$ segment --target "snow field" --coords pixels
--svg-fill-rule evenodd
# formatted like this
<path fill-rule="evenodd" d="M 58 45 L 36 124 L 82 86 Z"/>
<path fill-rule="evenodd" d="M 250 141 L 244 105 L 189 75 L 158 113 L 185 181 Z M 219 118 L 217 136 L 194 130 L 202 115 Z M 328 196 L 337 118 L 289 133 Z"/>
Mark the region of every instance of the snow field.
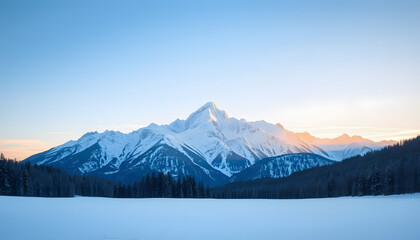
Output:
<path fill-rule="evenodd" d="M 0 240 L 48 240 L 67 239 L 76 240 L 116 239 L 120 240 L 149 239 L 239 239 L 243 240 L 252 239 L 406 239 L 420 239 L 420 194 L 409 195 L 369 197 L 350 197 L 323 199 L 285 200 L 228 200 L 206 199 L 120 199 L 84 197 L 68 198 L 45 198 L 0 196 Z"/>

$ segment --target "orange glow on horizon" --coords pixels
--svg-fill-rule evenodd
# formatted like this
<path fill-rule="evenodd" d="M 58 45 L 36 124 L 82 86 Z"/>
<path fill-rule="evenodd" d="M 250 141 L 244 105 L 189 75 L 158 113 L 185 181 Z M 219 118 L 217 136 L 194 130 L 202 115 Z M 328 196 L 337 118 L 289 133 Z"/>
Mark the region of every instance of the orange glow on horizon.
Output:
<path fill-rule="evenodd" d="M 30 156 L 47 150 L 55 146 L 54 144 L 47 142 L 39 140 L 17 139 L 0 139 L 0 152 L 4 154 L 6 158 L 13 159 L 20 161 L 25 159 Z"/>

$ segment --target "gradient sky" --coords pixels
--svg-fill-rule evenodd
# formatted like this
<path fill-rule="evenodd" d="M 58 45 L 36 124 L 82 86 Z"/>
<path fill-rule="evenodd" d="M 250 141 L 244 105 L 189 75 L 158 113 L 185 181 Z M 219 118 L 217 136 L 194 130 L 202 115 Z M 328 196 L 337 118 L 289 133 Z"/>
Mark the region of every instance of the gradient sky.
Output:
<path fill-rule="evenodd" d="M 408 138 L 420 134 L 420 1 L 283 1 L 55 1 L 8 1 L 0 0 L 0 151 L 18 159 L 79 137 L 87 131 L 111 129 L 127 132 L 152 123 L 167 124 L 178 118 L 184 119 L 203 104 L 211 100 L 231 116 L 251 121 L 263 119 L 272 123 L 281 123 L 291 131 L 308 131 L 318 137 L 334 137 L 343 133 L 356 134 L 376 140 Z"/>

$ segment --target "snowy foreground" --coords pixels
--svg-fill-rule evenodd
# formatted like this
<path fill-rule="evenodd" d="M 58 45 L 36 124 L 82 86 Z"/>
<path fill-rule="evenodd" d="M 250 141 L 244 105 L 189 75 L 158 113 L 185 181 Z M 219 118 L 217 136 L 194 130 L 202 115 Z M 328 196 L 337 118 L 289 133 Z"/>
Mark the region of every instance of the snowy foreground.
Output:
<path fill-rule="evenodd" d="M 349 197 L 330 199 L 286 200 L 256 200 L 172 199 L 123 199 L 89 198 L 84 197 L 51 199 L 45 198 L 10 197 L 0 196 L 0 239 L 9 240 L 23 239 L 28 240 L 100 239 L 117 240 L 152 239 L 277 239 L 420 239 L 420 194 L 383 197 Z"/>

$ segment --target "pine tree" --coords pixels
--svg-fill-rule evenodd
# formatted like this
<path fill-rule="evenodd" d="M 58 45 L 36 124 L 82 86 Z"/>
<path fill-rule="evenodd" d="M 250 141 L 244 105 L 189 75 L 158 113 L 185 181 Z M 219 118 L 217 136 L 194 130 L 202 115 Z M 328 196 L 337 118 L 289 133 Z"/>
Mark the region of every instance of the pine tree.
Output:
<path fill-rule="evenodd" d="M 182 186 L 182 181 L 180 176 L 179 175 L 177 180 L 176 187 L 176 195 L 175 197 L 179 198 L 183 198 L 184 196 Z"/>
<path fill-rule="evenodd" d="M 206 196 L 204 197 L 209 198 L 211 197 L 210 191 L 210 188 L 208 184 L 206 187 Z"/>
<path fill-rule="evenodd" d="M 365 183 L 364 179 L 360 173 L 358 174 L 357 183 L 357 196 L 361 196 L 365 195 Z"/>
<path fill-rule="evenodd" d="M 375 167 L 371 168 L 370 172 L 366 180 L 366 189 L 365 194 L 367 195 L 371 195 L 373 194 L 374 178 L 375 173 L 374 172 L 374 168 Z"/>
<path fill-rule="evenodd" d="M 0 161 L 0 195 L 9 195 L 10 193 L 10 186 L 8 180 L 8 178 L 7 169 L 5 165 L 5 161 L 3 160 L 4 161 Z M 2 157 L 4 158 L 3 154 Z"/>
<path fill-rule="evenodd" d="M 154 172 L 152 172 L 151 179 L 152 186 L 151 191 L 151 197 L 157 197 L 158 182 Z"/>
<path fill-rule="evenodd" d="M 355 197 L 353 196 L 358 196 L 357 185 L 357 179 L 355 182 L 354 181 L 352 185 L 351 196 Z"/>
<path fill-rule="evenodd" d="M 199 182 L 198 185 L 198 196 L 199 198 L 203 198 L 205 197 L 205 193 L 204 184 L 201 182 Z"/>
<path fill-rule="evenodd" d="M 164 174 L 163 172 L 159 172 L 158 174 L 156 187 L 157 189 L 156 188 L 157 196 L 155 196 L 160 198 L 163 197 L 164 191 L 166 187 L 165 184 L 166 183 L 165 179 Z"/>
<path fill-rule="evenodd" d="M 172 196 L 173 180 L 171 175 L 168 171 L 165 178 L 165 182 L 164 197 L 169 198 L 174 197 Z"/>
<path fill-rule="evenodd" d="M 333 175 L 331 173 L 330 179 L 329 179 L 327 187 L 328 197 L 332 197 L 335 196 L 335 180 Z"/>
<path fill-rule="evenodd" d="M 415 190 L 416 192 L 420 192 L 420 164 L 416 169 L 415 184 Z"/>
<path fill-rule="evenodd" d="M 197 198 L 198 194 L 197 185 L 194 177 L 192 177 L 191 180 L 191 190 L 192 194 L 191 194 L 192 196 L 190 197 Z"/>
<path fill-rule="evenodd" d="M 371 191 L 373 195 L 379 195 L 383 193 L 382 190 L 383 189 L 381 179 L 380 173 L 378 167 L 374 166 L 373 169 L 373 173 L 372 182 Z"/>
<path fill-rule="evenodd" d="M 132 186 L 130 185 L 128 185 L 124 188 L 126 189 L 125 194 L 125 198 L 131 198 L 133 197 L 132 192 Z"/>
<path fill-rule="evenodd" d="M 405 171 L 406 167 L 405 167 L 407 160 L 406 156 L 405 158 L 404 156 L 403 159 L 400 163 L 397 171 L 396 178 L 398 180 L 397 185 L 396 193 L 398 194 L 402 194 L 407 192 L 406 189 L 406 176 Z"/>
<path fill-rule="evenodd" d="M 132 188 L 132 196 L 133 198 L 137 198 L 139 197 L 138 194 L 138 188 L 139 184 L 138 182 L 134 182 Z"/>
<path fill-rule="evenodd" d="M 5 182 L 6 176 L 4 164 L 4 161 L 0 161 L 0 195 L 2 195 L 4 190 L 5 190 Z"/>
<path fill-rule="evenodd" d="M 181 181 L 181 184 L 182 188 L 181 186 L 182 191 L 181 191 L 183 195 L 183 198 L 186 198 L 187 196 L 187 190 L 186 183 L 186 179 L 184 176 Z"/>
<path fill-rule="evenodd" d="M 152 188 L 153 186 L 151 178 L 149 174 L 146 175 L 145 184 L 145 194 L 144 194 L 146 198 L 154 197 L 153 196 L 153 190 Z"/>
<path fill-rule="evenodd" d="M 386 195 L 390 195 L 394 194 L 394 184 L 395 186 L 394 176 L 389 166 L 386 171 L 385 184 L 384 194 Z"/>
<path fill-rule="evenodd" d="M 27 168 L 25 165 L 22 165 L 21 168 L 21 176 L 23 188 L 23 195 L 28 196 L 30 196 L 32 194 L 31 191 L 31 184 Z"/>

